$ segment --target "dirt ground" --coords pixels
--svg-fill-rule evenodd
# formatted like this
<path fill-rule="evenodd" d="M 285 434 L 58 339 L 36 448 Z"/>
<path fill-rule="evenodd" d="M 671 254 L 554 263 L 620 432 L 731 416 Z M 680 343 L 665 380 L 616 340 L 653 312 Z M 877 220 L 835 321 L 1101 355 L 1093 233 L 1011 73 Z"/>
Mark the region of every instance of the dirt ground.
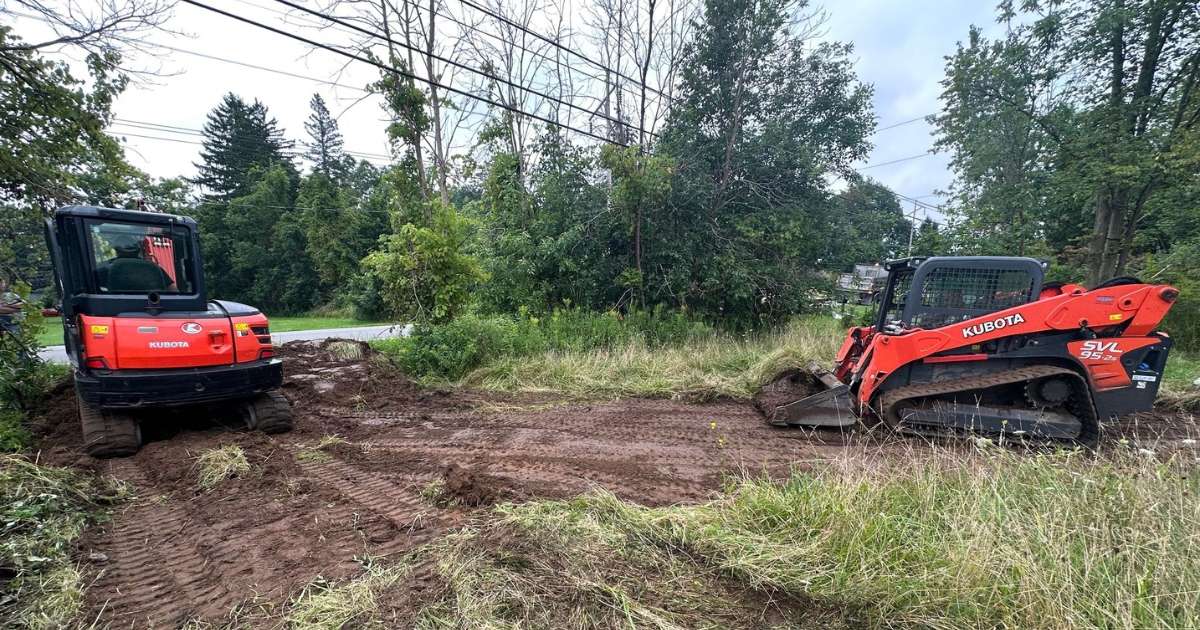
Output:
<path fill-rule="evenodd" d="M 462 523 L 474 510 L 501 500 L 570 496 L 600 486 L 626 499 L 654 506 L 709 498 L 730 474 L 785 474 L 846 452 L 841 434 L 768 428 L 750 402 L 695 403 L 635 399 L 586 404 L 545 397 L 430 391 L 414 385 L 379 358 L 350 356 L 366 349 L 348 341 L 333 346 L 300 343 L 285 345 L 286 393 L 296 412 L 296 430 L 276 437 L 241 430 L 236 415 L 218 410 L 187 414 L 160 414 L 142 419 L 147 445 L 134 457 L 100 462 L 82 454 L 73 393 L 68 389 L 56 396 L 40 427 L 42 458 L 52 463 L 85 468 L 125 480 L 134 496 L 111 520 L 86 533 L 77 552 L 89 576 L 85 624 L 116 628 L 175 627 L 191 619 L 217 620 L 239 607 L 272 610 L 315 579 L 335 580 L 356 575 L 367 560 L 400 555 Z M 205 492 L 198 487 L 195 460 L 202 450 L 233 443 L 243 447 L 252 470 Z M 917 441 L 896 448 L 920 449 Z"/>

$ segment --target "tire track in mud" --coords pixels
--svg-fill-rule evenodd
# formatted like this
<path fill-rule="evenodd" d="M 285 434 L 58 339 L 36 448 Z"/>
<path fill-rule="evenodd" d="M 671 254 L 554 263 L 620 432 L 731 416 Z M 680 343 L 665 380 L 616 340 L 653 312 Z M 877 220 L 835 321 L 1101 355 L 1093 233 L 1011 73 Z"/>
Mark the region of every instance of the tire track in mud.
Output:
<path fill-rule="evenodd" d="M 102 544 L 94 549 L 107 557 L 86 596 L 95 609 L 102 609 L 104 618 L 111 627 L 165 627 L 174 626 L 201 609 L 227 610 L 244 597 L 226 589 L 213 570 L 205 553 L 197 546 L 193 521 L 183 509 L 154 497 L 142 496 L 116 517 Z M 128 459 L 112 462 L 109 473 L 130 483 L 139 491 L 150 490 L 153 486 L 136 464 Z"/>
<path fill-rule="evenodd" d="M 396 535 L 389 540 L 379 542 L 373 551 L 377 555 L 386 556 L 406 551 L 427 542 L 448 525 L 450 520 L 440 516 L 415 492 L 401 486 L 386 476 L 358 469 L 337 459 L 322 462 L 301 462 L 300 467 L 311 477 L 359 505 L 389 521 L 396 530 Z"/>

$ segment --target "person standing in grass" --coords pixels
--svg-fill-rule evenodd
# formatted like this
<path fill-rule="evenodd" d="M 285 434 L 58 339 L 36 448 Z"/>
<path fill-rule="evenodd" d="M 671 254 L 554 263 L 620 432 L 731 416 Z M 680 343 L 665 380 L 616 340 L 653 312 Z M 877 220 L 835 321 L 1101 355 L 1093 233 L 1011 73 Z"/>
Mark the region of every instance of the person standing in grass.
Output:
<path fill-rule="evenodd" d="M 23 308 L 24 301 L 20 296 L 10 289 L 8 278 L 0 277 L 0 329 L 4 333 L 11 334 L 16 338 L 20 333 L 20 323 L 24 317 Z"/>

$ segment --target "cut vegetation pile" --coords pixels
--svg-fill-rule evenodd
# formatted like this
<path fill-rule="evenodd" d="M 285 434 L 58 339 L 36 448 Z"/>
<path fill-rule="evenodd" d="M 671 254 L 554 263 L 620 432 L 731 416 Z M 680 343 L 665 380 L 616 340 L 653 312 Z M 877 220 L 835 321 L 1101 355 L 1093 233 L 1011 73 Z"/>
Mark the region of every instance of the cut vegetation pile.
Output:
<path fill-rule="evenodd" d="M 1200 474 L 1179 460 L 1160 462 L 1135 452 L 1100 461 L 1080 454 L 1024 455 L 990 449 L 981 455 L 941 454 L 919 460 L 874 461 L 863 452 L 782 484 L 751 480 L 732 486 L 725 498 L 701 505 L 651 508 L 626 503 L 601 490 L 577 499 L 500 506 L 492 516 L 429 547 L 390 570 L 377 569 L 357 581 L 302 598 L 294 607 L 294 619 L 342 610 L 337 622 L 414 622 L 421 627 L 740 627 L 860 625 L 942 628 L 985 627 L 1197 627 L 1200 623 Z M 413 589 L 410 567 L 433 565 L 436 585 Z M 408 605 L 416 592 L 423 600 L 418 611 Z"/>
<path fill-rule="evenodd" d="M 21 456 L 4 454 L 0 459 L 0 619 L 5 627 L 48 628 L 66 627 L 77 621 L 83 606 L 84 579 L 72 555 L 76 541 L 103 506 L 111 505 L 123 495 L 123 487 L 64 468 L 40 466 Z"/>

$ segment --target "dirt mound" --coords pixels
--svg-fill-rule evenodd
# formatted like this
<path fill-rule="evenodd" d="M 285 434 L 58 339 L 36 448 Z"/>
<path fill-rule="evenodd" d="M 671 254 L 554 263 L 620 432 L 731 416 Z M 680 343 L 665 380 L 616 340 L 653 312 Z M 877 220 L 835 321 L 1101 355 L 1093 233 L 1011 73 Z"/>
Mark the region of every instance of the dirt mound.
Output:
<path fill-rule="evenodd" d="M 769 416 L 778 406 L 821 392 L 824 388 L 816 377 L 809 371 L 800 369 L 790 369 L 780 373 L 768 382 L 752 399 L 753 406 L 764 416 Z"/>
<path fill-rule="evenodd" d="M 447 498 L 465 506 L 472 507 L 491 505 L 502 499 L 513 499 L 517 494 L 500 479 L 477 470 L 469 469 L 456 463 L 448 465 L 443 476 L 445 485 L 443 495 Z"/>

